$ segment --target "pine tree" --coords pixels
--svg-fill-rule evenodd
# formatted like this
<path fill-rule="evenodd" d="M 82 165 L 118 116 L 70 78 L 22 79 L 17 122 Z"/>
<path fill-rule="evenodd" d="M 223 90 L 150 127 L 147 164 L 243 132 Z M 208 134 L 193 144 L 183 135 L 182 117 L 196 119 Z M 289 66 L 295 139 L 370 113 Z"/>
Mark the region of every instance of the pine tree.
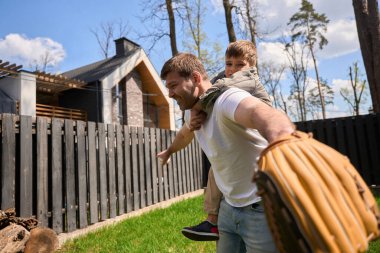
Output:
<path fill-rule="evenodd" d="M 325 101 L 322 90 L 322 86 L 319 75 L 316 60 L 316 48 L 317 44 L 321 51 L 328 42 L 323 33 L 327 32 L 327 25 L 329 21 L 325 14 L 320 14 L 315 11 L 312 4 L 306 0 L 302 0 L 301 6 L 298 12 L 293 15 L 287 24 L 292 26 L 291 30 L 293 34 L 292 35 L 292 41 L 298 41 L 299 43 L 307 45 L 308 48 L 313 61 L 317 83 L 319 98 L 321 105 L 323 119 L 326 119 L 325 106 L 326 102 Z"/>

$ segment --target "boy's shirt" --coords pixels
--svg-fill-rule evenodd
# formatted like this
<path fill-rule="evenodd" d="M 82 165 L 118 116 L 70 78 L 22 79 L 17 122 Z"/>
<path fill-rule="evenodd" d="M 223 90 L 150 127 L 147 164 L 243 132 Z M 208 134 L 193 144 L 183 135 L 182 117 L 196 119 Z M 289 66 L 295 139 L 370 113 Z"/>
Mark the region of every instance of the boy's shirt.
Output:
<path fill-rule="evenodd" d="M 220 73 L 215 77 L 211 81 L 211 83 L 215 82 L 211 88 L 210 88 L 199 98 L 201 107 L 206 113 L 210 113 L 212 111 L 213 105 L 218 97 L 229 88 L 234 87 L 239 88 L 246 91 L 252 95 L 258 98 L 263 102 L 271 106 L 271 101 L 269 96 L 264 87 L 261 83 L 256 68 L 252 66 L 252 68 L 234 73 L 230 78 L 220 78 L 224 75 L 224 71 Z"/>

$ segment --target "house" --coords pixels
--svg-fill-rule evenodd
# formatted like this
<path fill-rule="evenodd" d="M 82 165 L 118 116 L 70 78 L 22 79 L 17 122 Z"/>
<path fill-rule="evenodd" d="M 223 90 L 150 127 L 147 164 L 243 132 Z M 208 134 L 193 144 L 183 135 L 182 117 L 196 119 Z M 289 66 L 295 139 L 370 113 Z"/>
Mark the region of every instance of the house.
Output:
<path fill-rule="evenodd" d="M 115 39 L 116 49 L 116 56 L 68 71 L 60 75 L 53 75 L 42 72 L 28 72 L 7 63 L 0 64 L 0 74 L 3 70 L 3 76 L 0 75 L 0 90 L 8 96 L 18 102 L 19 115 L 44 116 L 51 116 L 86 120 L 96 122 L 124 124 L 143 127 L 154 127 L 175 130 L 174 107 L 172 100 L 168 97 L 167 92 L 159 76 L 142 48 L 137 44 L 125 38 Z"/>

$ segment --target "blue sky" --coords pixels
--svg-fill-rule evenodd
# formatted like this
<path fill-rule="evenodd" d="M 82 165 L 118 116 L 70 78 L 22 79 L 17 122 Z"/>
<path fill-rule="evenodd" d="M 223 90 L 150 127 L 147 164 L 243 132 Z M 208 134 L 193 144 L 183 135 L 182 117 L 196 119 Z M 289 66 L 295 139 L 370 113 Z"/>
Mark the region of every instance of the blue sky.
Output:
<path fill-rule="evenodd" d="M 31 1 L 23 0 L 0 0 L 0 7 L 2 11 L 0 38 L 0 59 L 23 65 L 26 69 L 31 61 L 48 48 L 54 53 L 56 65 L 51 68 L 51 72 L 62 72 L 88 64 L 103 59 L 94 36 L 90 31 L 105 22 L 114 22 L 121 20 L 130 27 L 129 37 L 146 49 L 150 46 L 145 40 L 136 40 L 136 31 L 144 31 L 149 24 L 141 21 L 138 17 L 142 8 L 139 0 L 35 0 Z M 365 73 L 359 48 L 351 0 L 335 0 L 333 5 L 330 0 L 311 0 L 316 11 L 327 15 L 330 21 L 326 36 L 329 42 L 325 49 L 318 54 L 320 73 L 336 90 L 336 99 L 335 106 L 328 109 L 330 117 L 346 115 L 348 110 L 339 95 L 339 88 L 347 84 L 349 66 L 355 61 L 359 61 L 362 73 Z M 285 62 L 281 47 L 276 41 L 280 36 L 287 33 L 286 24 L 290 16 L 296 12 L 300 5 L 301 0 L 258 0 L 261 14 L 259 24 L 259 30 L 272 32 L 264 36 L 258 45 L 259 61 L 269 61 L 276 64 Z M 204 0 L 208 14 L 205 21 L 204 28 L 207 33 L 210 42 L 218 41 L 224 49 L 228 41 L 225 27 L 222 0 Z M 149 57 L 158 72 L 171 54 L 168 40 L 164 40 L 150 53 Z M 179 49 L 183 39 L 178 39 Z M 314 71 L 309 71 L 312 79 Z M 178 31 L 184 39 L 182 31 Z M 363 108 L 368 109 L 368 104 Z"/>

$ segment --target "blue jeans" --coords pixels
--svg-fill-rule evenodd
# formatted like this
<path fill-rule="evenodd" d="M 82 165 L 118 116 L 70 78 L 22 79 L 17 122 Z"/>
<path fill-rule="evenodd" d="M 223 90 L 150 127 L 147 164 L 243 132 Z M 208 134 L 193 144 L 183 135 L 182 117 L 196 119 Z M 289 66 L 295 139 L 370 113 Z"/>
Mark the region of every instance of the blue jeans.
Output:
<path fill-rule="evenodd" d="M 223 199 L 220 206 L 218 219 L 219 239 L 217 243 L 217 253 L 241 253 L 245 252 L 250 253 L 273 253 L 278 252 L 276 248 L 266 220 L 262 204 L 254 206 L 250 205 L 245 207 L 234 207 L 230 205 Z"/>

